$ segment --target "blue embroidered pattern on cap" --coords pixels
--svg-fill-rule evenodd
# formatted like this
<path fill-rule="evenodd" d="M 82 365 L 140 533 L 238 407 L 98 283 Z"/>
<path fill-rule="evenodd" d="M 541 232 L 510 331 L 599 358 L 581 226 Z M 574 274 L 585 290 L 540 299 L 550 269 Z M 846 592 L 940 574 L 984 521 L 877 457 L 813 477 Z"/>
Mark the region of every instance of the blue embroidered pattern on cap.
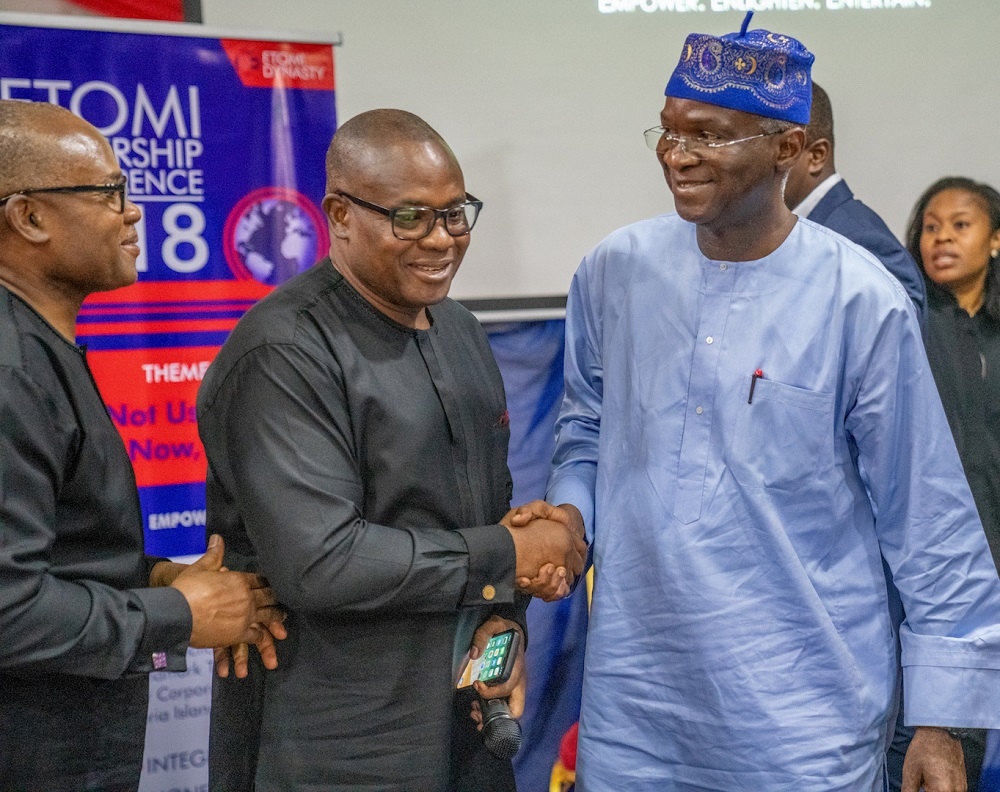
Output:
<path fill-rule="evenodd" d="M 805 124 L 809 121 L 811 102 L 811 66 L 815 58 L 800 42 L 791 37 L 761 29 L 747 30 L 753 12 L 748 12 L 739 33 L 718 37 L 705 34 L 692 34 L 687 37 L 679 61 L 666 87 L 665 96 L 690 99 L 772 118 Z"/>

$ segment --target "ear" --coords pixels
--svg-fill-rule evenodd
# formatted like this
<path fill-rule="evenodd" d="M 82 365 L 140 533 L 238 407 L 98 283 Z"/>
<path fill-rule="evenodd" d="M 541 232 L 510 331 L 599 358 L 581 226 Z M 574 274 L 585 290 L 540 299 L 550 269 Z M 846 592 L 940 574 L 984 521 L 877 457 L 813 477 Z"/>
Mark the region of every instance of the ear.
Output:
<path fill-rule="evenodd" d="M 346 239 L 349 235 L 349 214 L 346 199 L 334 193 L 329 193 L 323 198 L 322 207 L 327 217 L 331 234 L 340 239 Z"/>
<path fill-rule="evenodd" d="M 806 137 L 804 127 L 795 127 L 781 133 L 778 139 L 778 155 L 776 163 L 776 168 L 779 173 L 784 173 L 790 170 L 804 150 Z"/>
<path fill-rule="evenodd" d="M 820 138 L 808 146 L 806 155 L 809 159 L 808 170 L 810 175 L 815 177 L 823 170 L 832 154 L 832 146 L 829 140 L 824 138 Z"/>
<path fill-rule="evenodd" d="M 990 246 L 991 258 L 994 260 L 1000 260 L 1000 254 L 994 255 L 994 251 L 1000 251 L 1000 229 L 998 229 L 991 235 Z"/>
<path fill-rule="evenodd" d="M 27 241 L 34 244 L 43 244 L 49 240 L 50 234 L 48 226 L 50 218 L 48 212 L 30 196 L 16 195 L 9 198 L 3 207 L 4 215 L 7 223 L 13 232 L 19 235 Z"/>

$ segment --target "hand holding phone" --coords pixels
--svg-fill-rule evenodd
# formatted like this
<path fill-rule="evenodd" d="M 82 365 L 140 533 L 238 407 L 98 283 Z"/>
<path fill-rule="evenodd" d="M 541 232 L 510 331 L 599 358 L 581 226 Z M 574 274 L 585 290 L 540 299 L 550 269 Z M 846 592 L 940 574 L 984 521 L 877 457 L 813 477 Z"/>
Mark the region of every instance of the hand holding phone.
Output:
<path fill-rule="evenodd" d="M 491 686 L 501 684 L 509 680 L 516 660 L 519 637 L 517 630 L 511 629 L 492 636 L 489 640 L 484 651 L 478 658 L 468 661 L 457 684 L 457 688 L 469 687 L 477 680 Z"/>

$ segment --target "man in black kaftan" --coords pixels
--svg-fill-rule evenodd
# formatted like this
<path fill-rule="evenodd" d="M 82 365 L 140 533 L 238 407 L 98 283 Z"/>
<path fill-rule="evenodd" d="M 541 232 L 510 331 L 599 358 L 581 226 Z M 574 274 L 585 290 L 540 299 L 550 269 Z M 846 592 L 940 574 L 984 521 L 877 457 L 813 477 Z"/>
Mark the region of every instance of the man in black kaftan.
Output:
<path fill-rule="evenodd" d="M 326 260 L 271 293 L 243 318 L 203 380 L 198 402 L 199 428 L 209 457 L 208 526 L 226 537 L 229 566 L 261 570 L 290 614 L 287 639 L 279 648 L 279 669 L 266 678 L 224 679 L 215 691 L 210 768 L 212 789 L 249 789 L 255 773 L 256 790 L 513 790 L 512 766 L 486 753 L 469 713 L 469 699 L 454 695 L 457 666 L 481 624 L 492 634 L 514 626 L 523 631 L 526 596 L 515 593 L 515 577 L 532 576 L 549 560 L 579 574 L 579 547 L 564 524 L 544 519 L 522 532 L 500 523 L 510 507 L 511 481 L 506 463 L 509 432 L 503 385 L 482 328 L 468 311 L 445 297 L 481 205 L 465 192 L 460 168 L 443 140 L 417 117 L 398 111 L 371 111 L 341 126 L 328 154 L 328 193 L 324 204 L 332 230 L 331 260 Z M 523 676 L 495 692 L 523 694 Z M 245 729 L 259 722 L 260 754 Z M 251 702 L 255 689 L 263 698 L 262 710 Z"/>

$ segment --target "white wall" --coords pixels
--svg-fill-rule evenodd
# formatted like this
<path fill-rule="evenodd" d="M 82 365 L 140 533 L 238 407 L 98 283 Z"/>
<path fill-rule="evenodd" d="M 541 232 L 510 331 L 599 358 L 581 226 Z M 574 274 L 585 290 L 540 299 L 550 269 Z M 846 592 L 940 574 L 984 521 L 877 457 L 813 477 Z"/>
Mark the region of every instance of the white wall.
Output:
<path fill-rule="evenodd" d="M 614 227 L 672 208 L 655 156 L 644 147 L 640 131 L 657 123 L 664 85 L 688 32 L 726 33 L 738 29 L 743 13 L 712 8 L 743 5 L 743 0 L 639 0 L 638 4 L 704 7 L 704 12 L 599 13 L 625 0 L 202 0 L 205 26 L 255 30 L 305 31 L 310 35 L 343 33 L 344 44 L 336 49 L 339 119 L 373 107 L 401 107 L 420 114 L 450 141 L 465 169 L 467 188 L 487 204 L 453 294 L 459 297 L 512 296 L 564 293 L 580 257 Z M 1000 186 L 1000 157 L 997 152 L 1000 7 L 998 0 L 748 0 L 750 5 L 807 9 L 757 12 L 753 25 L 797 36 L 818 56 L 813 75 L 832 94 L 837 130 L 837 164 L 857 194 L 879 212 L 900 236 L 917 195 L 939 175 L 962 174 Z M 885 3 L 923 7 L 861 10 L 828 6 L 873 6 Z"/>

